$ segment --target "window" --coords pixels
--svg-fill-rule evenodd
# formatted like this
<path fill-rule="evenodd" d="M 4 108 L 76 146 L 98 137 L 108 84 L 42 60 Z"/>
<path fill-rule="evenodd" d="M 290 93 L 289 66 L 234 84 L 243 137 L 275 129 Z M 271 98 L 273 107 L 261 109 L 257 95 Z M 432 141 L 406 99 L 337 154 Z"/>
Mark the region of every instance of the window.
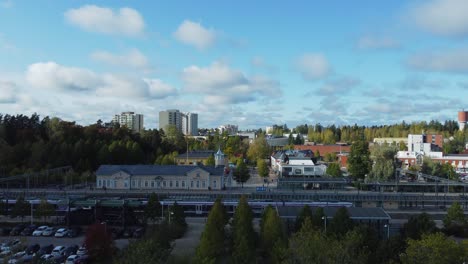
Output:
<path fill-rule="evenodd" d="M 133 179 L 131 183 L 132 187 L 136 187 L 136 181 L 134 180 Z"/>
<path fill-rule="evenodd" d="M 185 187 L 185 181 L 181 181 L 181 187 Z"/>
<path fill-rule="evenodd" d="M 200 188 L 200 181 L 197 181 L 196 184 L 196 188 Z"/>
<path fill-rule="evenodd" d="M 129 183 L 128 180 L 125 180 L 124 183 L 124 187 L 127 188 L 128 188 Z"/>
<path fill-rule="evenodd" d="M 294 171 L 295 175 L 302 175 L 302 170 L 300 169 L 295 169 Z"/>
<path fill-rule="evenodd" d="M 163 187 L 166 187 L 166 181 L 163 181 Z"/>
<path fill-rule="evenodd" d="M 155 186 L 155 182 L 153 181 L 151 181 L 151 187 L 154 188 Z"/>
<path fill-rule="evenodd" d="M 172 187 L 173 185 L 173 183 L 171 179 L 169 182 L 169 187 Z"/>
<path fill-rule="evenodd" d="M 191 182 L 191 188 L 195 187 L 194 186 L 194 182 L 192 180 Z"/>
<path fill-rule="evenodd" d="M 101 187 L 102 186 L 102 182 L 100 178 L 98 181 L 98 187 Z"/>
<path fill-rule="evenodd" d="M 206 181 L 202 181 L 202 188 L 205 188 L 206 186 Z"/>
<path fill-rule="evenodd" d="M 179 182 L 177 180 L 175 183 L 175 187 L 179 188 L 177 187 L 179 187 Z"/>
<path fill-rule="evenodd" d="M 214 180 L 213 183 L 213 188 L 214 188 L 218 187 L 216 185 L 216 180 Z"/>
<path fill-rule="evenodd" d="M 144 185 L 146 187 L 148 187 L 148 181 L 145 180 Z"/>
<path fill-rule="evenodd" d="M 314 168 L 312 167 L 304 167 L 304 172 L 313 172 L 314 170 Z"/>

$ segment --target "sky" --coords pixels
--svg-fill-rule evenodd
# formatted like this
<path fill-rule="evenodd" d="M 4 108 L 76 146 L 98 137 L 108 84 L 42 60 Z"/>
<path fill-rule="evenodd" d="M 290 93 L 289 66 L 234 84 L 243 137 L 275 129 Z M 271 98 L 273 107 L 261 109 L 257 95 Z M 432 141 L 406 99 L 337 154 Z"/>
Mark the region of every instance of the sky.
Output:
<path fill-rule="evenodd" d="M 248 1 L 194 1 L 64 1 L 40 0 L 34 1 L 0 0 L 0 113 L 50 116 L 84 125 L 95 123 L 99 119 L 108 123 L 117 112 L 133 111 L 144 115 L 144 128 L 159 128 L 158 112 L 169 109 L 198 113 L 199 128 L 213 128 L 225 124 L 236 124 L 241 129 L 263 128 L 275 124 L 287 124 L 290 128 L 300 124 L 345 125 L 385 125 L 405 121 L 456 120 L 458 111 L 468 107 L 468 0 L 382 1 L 365 0 L 351 1 L 334 0 Z"/>

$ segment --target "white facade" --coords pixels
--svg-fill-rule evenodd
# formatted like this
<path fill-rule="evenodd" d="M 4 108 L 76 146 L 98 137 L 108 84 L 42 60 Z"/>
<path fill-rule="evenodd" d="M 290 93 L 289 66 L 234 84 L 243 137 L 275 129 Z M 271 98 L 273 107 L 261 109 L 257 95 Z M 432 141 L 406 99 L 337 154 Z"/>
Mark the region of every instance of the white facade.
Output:
<path fill-rule="evenodd" d="M 197 136 L 198 134 L 198 114 L 194 113 L 188 113 L 190 112 L 186 113 L 182 113 L 181 115 L 181 119 L 182 125 L 181 124 L 182 133 L 185 135 Z"/>
<path fill-rule="evenodd" d="M 144 127 L 143 119 L 143 115 L 141 114 L 136 114 L 133 112 L 122 112 L 119 116 L 119 114 L 115 115 L 112 121 L 115 123 L 119 123 L 121 127 L 122 126 L 125 126 L 130 129 L 134 132 L 138 133 L 142 131 Z"/>
<path fill-rule="evenodd" d="M 172 125 L 176 127 L 180 132 L 182 128 L 182 124 L 181 113 L 179 110 L 174 109 L 170 109 L 168 110 L 159 112 L 159 128 L 164 130 L 168 127 L 166 126 Z"/>
<path fill-rule="evenodd" d="M 238 127 L 237 125 L 225 124 L 227 125 L 222 125 L 218 127 L 220 134 L 226 132 L 230 135 L 236 135 L 238 132 Z"/>

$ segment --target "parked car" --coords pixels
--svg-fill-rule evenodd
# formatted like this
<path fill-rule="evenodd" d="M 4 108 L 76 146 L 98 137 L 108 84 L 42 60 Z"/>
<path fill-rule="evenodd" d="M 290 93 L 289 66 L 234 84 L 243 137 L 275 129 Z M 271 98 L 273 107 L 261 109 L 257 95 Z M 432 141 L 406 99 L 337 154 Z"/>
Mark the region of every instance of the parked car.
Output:
<path fill-rule="evenodd" d="M 70 245 L 72 246 L 68 246 L 64 251 L 64 255 L 68 256 L 73 255 L 75 255 L 79 247 L 77 246 L 79 245 Z"/>
<path fill-rule="evenodd" d="M 27 254 L 26 253 L 25 251 L 21 251 L 19 252 L 18 252 L 12 255 L 8 261 L 8 264 L 14 264 L 19 263 L 19 259 L 20 259 Z"/>
<path fill-rule="evenodd" d="M 75 255 L 71 255 L 66 259 L 65 264 L 75 264 L 76 262 L 80 257 L 81 256 Z"/>
<path fill-rule="evenodd" d="M 54 227 L 50 227 L 46 228 L 42 233 L 42 236 L 50 236 L 54 235 L 54 234 L 56 230 Z"/>
<path fill-rule="evenodd" d="M 49 227 L 47 226 L 41 226 L 37 228 L 32 234 L 34 236 L 42 236 L 43 231 L 44 231 Z"/>
<path fill-rule="evenodd" d="M 20 234 L 22 230 L 26 228 L 26 224 L 20 224 L 16 226 L 11 230 L 10 235 L 12 236 L 16 236 Z"/>
<path fill-rule="evenodd" d="M 135 238 L 141 238 L 143 235 L 145 231 L 145 228 L 143 227 L 139 227 L 137 228 L 136 228 L 132 235 Z"/>
<path fill-rule="evenodd" d="M 87 255 L 83 255 L 79 257 L 75 262 L 75 264 L 85 264 L 89 263 L 89 256 Z"/>
<path fill-rule="evenodd" d="M 64 237 L 67 236 L 68 232 L 69 231 L 65 228 L 59 228 L 55 233 L 55 235 L 54 236 L 58 238 Z"/>
<path fill-rule="evenodd" d="M 80 227 L 73 227 L 68 230 L 67 236 L 71 238 L 76 237 L 80 235 L 82 231 Z"/>
<path fill-rule="evenodd" d="M 41 256 L 39 260 L 39 263 L 48 263 L 52 262 L 52 261 L 54 257 L 52 254 L 45 254 Z"/>
<path fill-rule="evenodd" d="M 27 255 L 31 255 L 35 253 L 40 249 L 40 245 L 38 244 L 32 244 L 27 247 L 25 251 Z"/>
<path fill-rule="evenodd" d="M 81 247 L 77 250 L 76 255 L 80 256 L 87 255 L 88 251 L 87 251 L 86 247 L 83 246 Z"/>
<path fill-rule="evenodd" d="M 53 261 L 58 264 L 61 264 L 65 262 L 67 258 L 67 256 L 61 255 L 56 255 L 55 257 L 54 255 Z"/>
<path fill-rule="evenodd" d="M 33 224 L 26 227 L 26 228 L 21 231 L 20 235 L 24 236 L 28 236 L 32 235 L 32 234 L 35 230 L 37 227 L 37 226 Z"/>
<path fill-rule="evenodd" d="M 46 254 L 50 254 L 52 251 L 54 247 L 53 244 L 49 244 L 49 245 L 44 246 L 39 249 L 36 254 L 39 256 L 45 255 Z"/>
<path fill-rule="evenodd" d="M 66 248 L 65 246 L 56 246 L 52 251 L 51 255 L 52 254 L 54 256 L 62 255 L 64 252 Z"/>

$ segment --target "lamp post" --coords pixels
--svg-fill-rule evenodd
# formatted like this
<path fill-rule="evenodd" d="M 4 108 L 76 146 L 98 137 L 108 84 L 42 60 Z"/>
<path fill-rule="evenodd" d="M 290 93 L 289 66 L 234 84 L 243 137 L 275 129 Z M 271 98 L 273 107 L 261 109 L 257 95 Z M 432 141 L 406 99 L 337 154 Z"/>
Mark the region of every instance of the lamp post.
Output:
<path fill-rule="evenodd" d="M 384 227 L 387 228 L 387 241 L 389 238 L 389 230 L 390 224 L 385 224 Z"/>
<path fill-rule="evenodd" d="M 171 223 L 171 215 L 175 214 L 174 213 L 170 211 L 169 212 L 169 226 Z"/>
<path fill-rule="evenodd" d="M 327 217 L 326 216 L 322 216 L 322 220 L 324 220 L 324 228 L 326 234 L 327 228 Z"/>

